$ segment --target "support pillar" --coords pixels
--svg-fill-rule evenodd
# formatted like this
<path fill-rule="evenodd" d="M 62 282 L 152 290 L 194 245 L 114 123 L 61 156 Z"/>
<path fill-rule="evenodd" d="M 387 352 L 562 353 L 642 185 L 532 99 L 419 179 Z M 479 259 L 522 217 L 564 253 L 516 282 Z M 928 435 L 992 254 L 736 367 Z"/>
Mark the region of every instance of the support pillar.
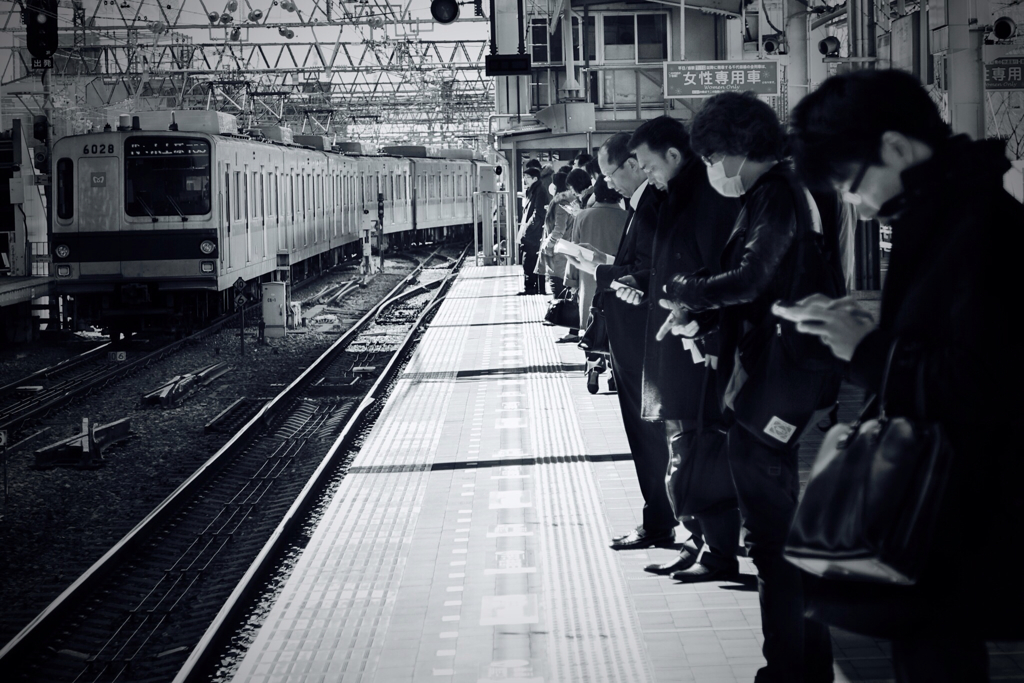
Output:
<path fill-rule="evenodd" d="M 788 93 L 788 107 L 791 112 L 796 105 L 808 92 L 809 88 L 808 65 L 809 60 L 808 19 L 808 14 L 805 6 L 794 0 L 787 0 L 787 12 L 786 35 L 788 46 L 789 63 L 787 71 Z"/>

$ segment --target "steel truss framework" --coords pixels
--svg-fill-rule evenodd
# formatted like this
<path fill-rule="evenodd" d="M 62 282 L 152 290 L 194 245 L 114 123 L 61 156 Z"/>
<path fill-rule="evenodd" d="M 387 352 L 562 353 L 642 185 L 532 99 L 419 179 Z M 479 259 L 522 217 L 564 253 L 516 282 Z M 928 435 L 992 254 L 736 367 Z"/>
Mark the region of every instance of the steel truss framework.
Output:
<path fill-rule="evenodd" d="M 287 14 L 271 0 L 257 22 L 255 4 L 242 0 L 249 19 L 242 23 L 195 24 L 196 11 L 185 20 L 184 8 L 195 2 L 206 16 L 216 11 L 202 0 L 180 0 L 176 13 L 154 0 L 126 0 L 106 5 L 120 14 L 116 19 L 95 14 L 104 3 L 96 3 L 92 16 L 82 4 L 66 9 L 58 10 L 62 42 L 49 75 L 57 114 L 67 117 L 68 133 L 103 125 L 113 112 L 154 109 L 214 109 L 237 115 L 242 126 L 281 124 L 302 132 L 381 142 L 418 141 L 435 144 L 487 138 L 487 117 L 494 108 L 493 80 L 484 75 L 484 57 L 488 48 L 486 23 L 472 19 L 475 39 L 423 39 L 421 30 L 428 22 L 408 17 L 408 9 L 378 0 L 341 4 L 327 0 L 300 0 L 303 6 Z M 5 101 L 39 114 L 45 97 L 26 49 L 0 50 L 0 84 Z M 19 1 L 5 4 L 13 9 L 0 28 L 20 32 Z"/>

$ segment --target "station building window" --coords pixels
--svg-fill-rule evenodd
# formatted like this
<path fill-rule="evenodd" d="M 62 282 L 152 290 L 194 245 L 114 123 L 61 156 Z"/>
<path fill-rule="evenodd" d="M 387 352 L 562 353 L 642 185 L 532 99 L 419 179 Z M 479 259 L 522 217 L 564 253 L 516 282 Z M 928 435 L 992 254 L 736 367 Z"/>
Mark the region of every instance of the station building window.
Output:
<path fill-rule="evenodd" d="M 579 17 L 572 17 L 574 57 L 578 72 L 577 79 L 587 91 L 588 98 L 602 108 L 635 104 L 637 95 L 637 70 L 625 67 L 651 64 L 650 68 L 640 69 L 640 98 L 643 103 L 659 103 L 663 101 L 660 71 L 660 63 L 668 59 L 670 51 L 668 12 L 649 12 L 637 13 L 595 12 L 587 17 L 583 26 Z M 557 102 L 558 91 L 564 88 L 564 75 L 561 21 L 554 32 L 549 34 L 547 18 L 532 18 L 530 26 L 531 53 L 535 67 L 531 79 L 531 104 L 534 111 Z M 589 83 L 581 70 L 587 63 L 591 69 Z M 601 69 L 605 65 L 616 68 Z"/>

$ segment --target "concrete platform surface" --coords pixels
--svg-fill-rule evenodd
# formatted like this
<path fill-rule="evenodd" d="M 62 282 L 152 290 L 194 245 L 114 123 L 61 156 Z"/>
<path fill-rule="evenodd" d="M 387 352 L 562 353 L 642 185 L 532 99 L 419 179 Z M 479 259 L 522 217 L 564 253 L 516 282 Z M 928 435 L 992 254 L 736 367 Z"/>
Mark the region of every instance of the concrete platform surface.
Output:
<path fill-rule="evenodd" d="M 754 565 L 742 558 L 743 582 L 684 585 L 642 571 L 644 564 L 671 560 L 675 549 L 613 552 L 607 542 L 640 523 L 642 503 L 616 400 L 603 379 L 597 396 L 586 393 L 583 353 L 573 346 L 552 343 L 565 330 L 540 325 L 547 301 L 541 296 L 516 296 L 523 282 L 519 267 L 471 267 L 464 270 L 425 335 L 234 676 L 239 683 L 308 683 L 429 681 L 551 683 L 583 681 L 750 683 L 763 661 Z M 836 681 L 890 681 L 887 643 L 836 631 L 834 635 Z M 1024 681 L 1024 645 L 993 645 L 993 679 Z M 860 394 L 849 389 L 843 393 L 843 418 L 856 414 Z M 808 468 L 821 433 L 810 433 L 803 451 L 804 471 Z"/>

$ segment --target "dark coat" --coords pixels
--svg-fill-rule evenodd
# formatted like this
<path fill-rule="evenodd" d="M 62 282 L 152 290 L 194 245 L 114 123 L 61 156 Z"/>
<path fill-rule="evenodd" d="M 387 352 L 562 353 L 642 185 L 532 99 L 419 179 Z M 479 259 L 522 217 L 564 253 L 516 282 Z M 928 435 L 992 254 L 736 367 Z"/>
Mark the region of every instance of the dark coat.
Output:
<path fill-rule="evenodd" d="M 933 158 L 902 173 L 904 193 L 881 209 L 892 217 L 892 251 L 882 297 L 879 327 L 860 342 L 850 364 L 851 378 L 870 392 L 878 392 L 891 341 L 900 339 L 886 390 L 889 414 L 915 415 L 940 422 L 952 442 L 956 454 L 949 505 L 940 524 L 933 559 L 916 587 L 878 591 L 893 600 L 910 599 L 921 629 L 936 627 L 946 635 L 976 630 L 989 639 L 1024 637 L 1024 585 L 1019 576 L 1024 557 L 1019 537 L 1024 524 L 1024 451 L 1020 443 L 1024 410 L 1017 296 L 1024 227 L 1024 207 L 1003 190 L 1002 175 L 1009 167 L 1000 141 L 973 142 L 960 135 L 935 150 Z M 953 538 L 968 543 L 973 552 L 959 559 L 949 554 Z M 964 569 L 969 565 L 988 567 L 990 580 Z M 918 385 L 923 389 L 923 406 L 917 406 Z"/>
<path fill-rule="evenodd" d="M 646 329 L 643 380 L 643 418 L 649 420 L 696 420 L 700 403 L 700 388 L 706 368 L 693 362 L 692 356 L 678 337 L 670 336 L 659 342 L 654 338 L 669 312 L 657 305 L 659 294 L 675 274 L 691 275 L 703 270 L 715 274 L 720 273 L 722 251 L 736 221 L 740 208 L 739 200 L 723 197 L 709 185 L 705 164 L 695 156 L 681 168 L 669 185 L 667 198 L 661 205 L 653 243 L 651 269 L 634 274 L 643 291 L 651 293 Z M 718 415 L 717 402 L 713 397 L 705 406 L 705 417 L 711 421 Z"/>
<path fill-rule="evenodd" d="M 611 281 L 650 269 L 654 235 L 657 227 L 658 209 L 663 196 L 653 186 L 649 185 L 639 199 L 635 215 L 631 212 L 613 264 L 599 266 L 595 273 L 598 291 L 610 290 Z M 605 313 L 607 332 L 610 344 L 617 363 L 638 373 L 642 372 L 644 348 L 644 332 L 646 328 L 647 306 L 632 306 L 620 300 L 609 292 L 602 297 L 602 306 Z"/>
<path fill-rule="evenodd" d="M 526 192 L 526 200 L 525 215 L 529 223 L 521 242 L 528 247 L 535 251 L 539 249 L 540 243 L 544 233 L 544 224 L 547 207 L 551 200 L 545 185 L 538 181 L 533 184 Z"/>
<path fill-rule="evenodd" d="M 802 185 L 797 183 L 788 165 L 780 163 L 762 175 L 741 198 L 742 207 L 723 252 L 721 273 L 691 278 L 685 274 L 675 275 L 665 288 L 671 298 L 692 311 L 720 310 L 719 334 L 718 391 L 720 398 L 727 403 L 726 391 L 734 368 L 737 349 L 744 348 L 742 362 L 748 372 L 756 366 L 763 345 L 744 343 L 750 334 L 763 329 L 771 314 L 771 303 L 787 296 L 792 275 L 782 265 L 798 228 L 798 220 L 809 221 L 809 210 Z"/>

